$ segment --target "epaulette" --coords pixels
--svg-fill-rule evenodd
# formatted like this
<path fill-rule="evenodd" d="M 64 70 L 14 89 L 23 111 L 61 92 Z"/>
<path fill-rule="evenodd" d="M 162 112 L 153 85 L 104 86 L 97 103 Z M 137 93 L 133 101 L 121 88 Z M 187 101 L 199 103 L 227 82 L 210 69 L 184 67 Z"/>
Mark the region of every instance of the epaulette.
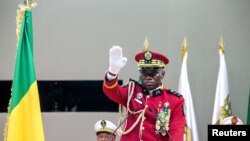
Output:
<path fill-rule="evenodd" d="M 168 89 L 167 92 L 174 95 L 178 97 L 182 97 L 183 96 L 179 93 L 171 89 Z"/>

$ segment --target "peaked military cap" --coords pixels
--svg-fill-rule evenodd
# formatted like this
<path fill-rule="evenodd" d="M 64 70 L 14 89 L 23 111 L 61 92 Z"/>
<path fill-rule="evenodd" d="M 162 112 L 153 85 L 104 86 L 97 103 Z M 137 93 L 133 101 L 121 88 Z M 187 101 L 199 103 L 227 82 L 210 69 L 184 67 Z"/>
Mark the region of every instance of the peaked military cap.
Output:
<path fill-rule="evenodd" d="M 156 52 L 155 52 L 148 50 L 149 46 L 148 40 L 146 39 L 144 43 L 144 47 L 143 51 L 138 53 L 135 55 L 135 59 L 138 63 L 138 67 L 163 67 L 167 64 L 169 63 L 169 59 L 164 55 L 160 53 Z"/>
<path fill-rule="evenodd" d="M 241 119 L 235 116 L 231 116 L 224 118 L 221 123 L 221 125 L 243 125 L 243 123 Z"/>
<path fill-rule="evenodd" d="M 97 133 L 102 132 L 106 132 L 111 134 L 114 133 L 116 135 L 115 131 L 117 127 L 117 126 L 110 121 L 106 120 L 100 120 L 96 122 L 94 128 L 96 132 Z"/>

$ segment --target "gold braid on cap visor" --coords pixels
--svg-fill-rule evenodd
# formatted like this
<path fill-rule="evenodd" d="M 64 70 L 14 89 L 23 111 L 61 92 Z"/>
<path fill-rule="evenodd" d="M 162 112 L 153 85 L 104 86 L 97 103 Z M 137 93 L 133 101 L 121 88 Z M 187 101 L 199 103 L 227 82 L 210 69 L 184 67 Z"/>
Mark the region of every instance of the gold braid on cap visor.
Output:
<path fill-rule="evenodd" d="M 164 67 L 165 65 L 165 63 L 163 61 L 154 59 L 149 62 L 144 60 L 140 60 L 138 64 L 139 67 Z"/>
<path fill-rule="evenodd" d="M 102 128 L 97 131 L 98 132 L 104 132 L 113 133 L 114 130 L 110 128 Z"/>

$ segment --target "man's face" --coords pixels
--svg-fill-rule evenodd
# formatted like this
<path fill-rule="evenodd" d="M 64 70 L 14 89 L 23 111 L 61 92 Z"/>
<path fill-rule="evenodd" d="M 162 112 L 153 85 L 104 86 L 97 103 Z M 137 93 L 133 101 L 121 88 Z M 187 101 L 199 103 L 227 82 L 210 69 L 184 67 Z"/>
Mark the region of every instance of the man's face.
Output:
<path fill-rule="evenodd" d="M 148 67 L 144 67 L 139 69 L 140 73 L 140 79 L 141 77 L 142 84 L 146 89 L 151 90 L 152 90 L 158 87 L 162 84 L 161 80 L 162 80 L 165 74 L 165 73 L 163 69 L 163 68 Z"/>
<path fill-rule="evenodd" d="M 110 136 L 110 133 L 105 132 L 101 132 L 97 134 L 97 141 L 115 141 L 115 136 L 113 135 Z"/>

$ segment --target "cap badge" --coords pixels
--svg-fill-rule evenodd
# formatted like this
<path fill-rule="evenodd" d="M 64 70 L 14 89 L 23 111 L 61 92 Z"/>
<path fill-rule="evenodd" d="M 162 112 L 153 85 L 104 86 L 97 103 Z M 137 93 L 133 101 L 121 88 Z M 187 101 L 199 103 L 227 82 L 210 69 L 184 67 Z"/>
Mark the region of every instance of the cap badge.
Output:
<path fill-rule="evenodd" d="M 106 121 L 104 120 L 101 121 L 101 125 L 104 129 L 106 126 Z"/>
<path fill-rule="evenodd" d="M 144 53 L 144 57 L 146 61 L 148 61 L 152 60 L 152 53 L 149 51 L 145 51 Z"/>

